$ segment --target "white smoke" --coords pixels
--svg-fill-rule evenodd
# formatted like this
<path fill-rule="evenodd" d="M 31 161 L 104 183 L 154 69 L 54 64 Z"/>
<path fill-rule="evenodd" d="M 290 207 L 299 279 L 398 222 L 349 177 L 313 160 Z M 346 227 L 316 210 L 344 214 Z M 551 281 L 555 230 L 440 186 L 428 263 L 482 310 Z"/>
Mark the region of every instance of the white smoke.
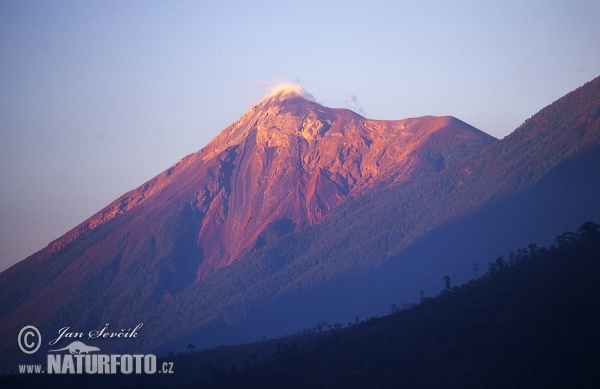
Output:
<path fill-rule="evenodd" d="M 352 95 L 350 99 L 345 101 L 345 103 L 346 107 L 357 113 L 358 113 L 363 116 L 367 116 L 363 108 L 359 102 L 358 103 L 358 98 L 356 95 Z"/>
<path fill-rule="evenodd" d="M 289 83 L 281 83 L 271 86 L 268 94 L 263 97 L 263 100 L 269 98 L 273 97 L 277 95 L 281 95 L 284 96 L 288 94 L 295 94 L 299 95 L 307 100 L 315 102 L 315 98 L 310 94 L 301 86 L 297 84 L 293 83 Z"/>
<path fill-rule="evenodd" d="M 257 104 L 273 97 L 278 96 L 284 97 L 291 94 L 296 94 L 304 98 L 309 101 L 316 102 L 315 98 L 309 93 L 300 85 L 295 83 L 287 82 L 280 80 L 274 80 L 270 81 L 255 82 L 249 85 L 245 89 L 268 86 L 268 92 L 259 99 L 253 102 L 253 104 Z"/>

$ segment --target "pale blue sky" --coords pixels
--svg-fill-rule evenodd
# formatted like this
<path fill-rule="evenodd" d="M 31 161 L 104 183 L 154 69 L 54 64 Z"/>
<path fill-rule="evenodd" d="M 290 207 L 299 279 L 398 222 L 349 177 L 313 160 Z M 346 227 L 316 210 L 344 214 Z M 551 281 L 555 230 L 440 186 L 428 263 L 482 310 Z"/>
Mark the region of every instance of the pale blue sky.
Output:
<path fill-rule="evenodd" d="M 0 271 L 40 249 L 124 193 L 131 190 L 175 163 L 182 157 L 201 148 L 248 109 L 268 88 L 263 84 L 273 80 L 297 82 L 325 106 L 352 108 L 370 118 L 395 119 L 425 115 L 452 115 L 496 137 L 504 137 L 541 108 L 600 74 L 600 1 L 298 1 L 0 1 Z"/>

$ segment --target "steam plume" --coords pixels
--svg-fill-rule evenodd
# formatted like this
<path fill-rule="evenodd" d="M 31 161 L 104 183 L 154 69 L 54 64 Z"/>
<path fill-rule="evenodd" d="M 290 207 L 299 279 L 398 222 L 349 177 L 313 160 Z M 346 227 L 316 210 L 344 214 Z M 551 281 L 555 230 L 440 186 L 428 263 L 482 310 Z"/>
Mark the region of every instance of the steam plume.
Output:
<path fill-rule="evenodd" d="M 256 82 L 248 85 L 246 88 L 247 89 L 256 87 L 269 86 L 269 91 L 259 99 L 253 102 L 253 103 L 257 104 L 267 99 L 271 98 L 275 96 L 280 95 L 284 96 L 288 94 L 296 94 L 312 102 L 316 102 L 315 98 L 309 93 L 300 85 L 295 83 L 287 82 L 283 82 L 280 80 L 274 80 L 270 81 Z"/>

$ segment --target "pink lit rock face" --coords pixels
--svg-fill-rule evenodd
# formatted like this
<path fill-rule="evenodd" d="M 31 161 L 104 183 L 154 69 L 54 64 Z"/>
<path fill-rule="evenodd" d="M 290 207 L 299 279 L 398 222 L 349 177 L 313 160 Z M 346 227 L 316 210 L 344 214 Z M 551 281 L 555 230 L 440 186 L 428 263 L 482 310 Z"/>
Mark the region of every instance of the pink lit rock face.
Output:
<path fill-rule="evenodd" d="M 42 256 L 60 248 L 81 234 L 121 214 L 132 213 L 135 217 L 121 229 L 124 236 L 157 234 L 167 215 L 187 207 L 194 215 L 191 228 L 195 236 L 196 280 L 201 280 L 210 272 L 232 263 L 244 253 L 261 244 L 268 225 L 275 222 L 274 234 L 283 234 L 307 225 L 319 223 L 328 212 L 348 196 L 355 196 L 378 184 L 394 186 L 435 173 L 492 142 L 494 138 L 452 117 L 426 117 L 393 121 L 368 120 L 347 109 L 329 109 L 306 99 L 294 88 L 284 88 L 276 91 L 227 128 L 203 149 L 182 159 L 172 167 L 140 187 L 126 194 L 50 245 Z"/>

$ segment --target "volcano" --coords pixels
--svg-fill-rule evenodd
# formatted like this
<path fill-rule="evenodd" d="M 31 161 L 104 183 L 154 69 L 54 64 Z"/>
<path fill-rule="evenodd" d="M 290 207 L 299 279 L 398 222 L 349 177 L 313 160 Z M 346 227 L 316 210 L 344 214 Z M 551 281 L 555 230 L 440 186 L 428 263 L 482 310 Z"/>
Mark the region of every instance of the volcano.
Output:
<path fill-rule="evenodd" d="M 24 325 L 35 325 L 44 334 L 54 334 L 62 327 L 96 329 L 106 324 L 124 329 L 144 322 L 139 340 L 101 345 L 103 349 L 171 351 L 191 342 L 204 346 L 253 340 L 261 336 L 295 331 L 318 322 L 351 320 L 357 314 L 377 314 L 393 303 L 414 301 L 420 290 L 432 290 L 444 274 L 456 281 L 467 281 L 474 263 L 536 239 L 577 227 L 584 221 L 600 217 L 597 201 L 600 196 L 600 77 L 545 108 L 504 139 L 498 140 L 451 116 L 430 116 L 391 121 L 367 119 L 349 110 L 323 107 L 297 86 L 278 89 L 228 127 L 202 150 L 187 156 L 161 174 L 119 198 L 45 248 L 0 274 L 0 348 L 7 361 L 24 359 L 13 337 Z"/>
<path fill-rule="evenodd" d="M 492 137 L 452 117 L 426 117 L 393 121 L 368 120 L 347 109 L 329 109 L 304 98 L 301 89 L 289 87 L 278 89 L 226 129 L 203 149 L 182 159 L 164 172 L 133 191 L 126 194 L 51 244 L 37 256 L 38 260 L 60 250 L 81 235 L 118 216 L 126 214 L 132 218 L 122 225 L 111 235 L 120 234 L 140 241 L 168 230 L 172 215 L 183 212 L 186 236 L 177 241 L 163 242 L 173 265 L 164 269 L 164 286 L 169 291 L 180 289 L 187 283 L 201 280 L 209 273 L 232 263 L 249 250 L 265 245 L 266 240 L 320 222 L 326 214 L 348 196 L 355 196 L 378 185 L 396 186 L 437 172 L 494 141 Z M 104 260 L 99 255 L 90 261 Z M 101 252 L 111 251 L 99 246 Z M 128 249 L 135 251 L 135 244 Z"/>

